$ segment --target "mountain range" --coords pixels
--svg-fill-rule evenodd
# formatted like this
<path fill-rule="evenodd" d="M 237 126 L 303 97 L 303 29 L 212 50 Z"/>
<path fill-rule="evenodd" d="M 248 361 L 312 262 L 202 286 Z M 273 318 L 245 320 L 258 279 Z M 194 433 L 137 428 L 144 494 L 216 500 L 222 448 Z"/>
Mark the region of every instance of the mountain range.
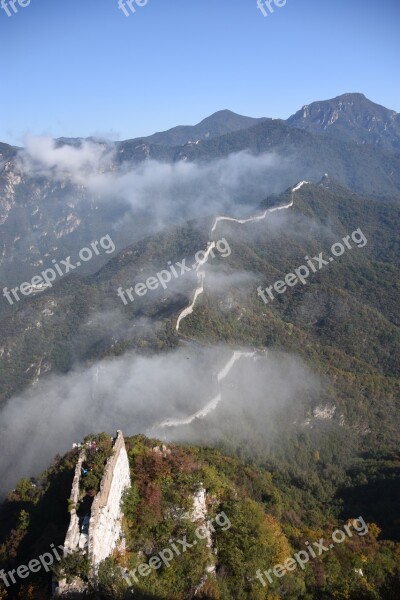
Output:
<path fill-rule="evenodd" d="M 286 120 L 242 117 L 224 109 L 192 127 L 182 126 L 144 138 L 115 142 L 78 138 L 29 142 L 24 150 L 0 143 L 0 287 L 18 285 L 69 256 L 74 264 L 80 249 L 108 234 L 116 245 L 112 254 L 102 253 L 40 291 L 11 304 L 0 297 L 0 403 L 3 450 L 0 459 L 3 495 L 10 491 L 0 511 L 0 567 L 10 569 L 52 540 L 64 539 L 68 518 L 67 498 L 76 464 L 76 452 L 68 451 L 75 437 L 124 426 L 134 489 L 126 501 L 127 533 L 130 567 L 138 556 L 148 556 L 178 529 L 162 516 L 187 503 L 203 482 L 210 493 L 210 507 L 219 503 L 238 520 L 230 541 L 219 540 L 215 583 L 198 595 L 205 570 L 185 564 L 185 586 L 173 575 L 135 590 L 137 597 L 157 600 L 196 597 L 212 600 L 258 599 L 395 600 L 400 592 L 398 499 L 400 494 L 399 417 L 399 374 L 400 322 L 398 314 L 399 272 L 400 145 L 399 115 L 366 99 L 362 94 L 345 94 L 334 99 L 308 105 Z M 273 562 L 360 515 L 371 525 L 365 542 L 355 542 L 267 590 L 255 585 L 253 571 L 262 566 L 257 556 Z M 190 269 L 175 280 L 123 304 L 118 294 L 185 260 Z M 307 263 L 308 279 L 265 302 L 258 294 Z M 125 598 L 126 590 L 115 584 L 116 556 L 101 575 L 102 597 Z M 198 270 L 192 258 L 221 239 L 231 252 L 215 256 Z M 36 587 L 22 586 L 20 598 L 46 598 L 46 577 Z M 173 439 L 170 457 L 159 457 L 159 447 Z M 332 252 L 338 242 L 344 246 L 340 257 Z"/>
<path fill-rule="evenodd" d="M 303 107 L 283 122 L 294 128 L 303 129 L 313 134 L 328 135 L 342 141 L 369 144 L 388 152 L 398 152 L 400 148 L 400 114 L 375 103 L 366 98 L 364 94 L 358 93 L 346 93 L 333 99 L 322 101 L 317 101 Z M 258 125 L 265 121 L 271 121 L 275 119 L 263 117 L 259 118 L 246 117 L 225 109 L 215 113 L 193 126 L 178 126 L 164 132 L 160 132 L 149 136 L 127 140 L 118 143 L 123 147 L 127 144 L 144 144 L 176 147 L 208 140 Z M 57 142 L 76 144 L 80 142 L 82 138 L 59 138 Z"/>
<path fill-rule="evenodd" d="M 77 248 L 85 246 L 85 240 L 103 235 L 106 229 L 113 231 L 118 251 L 151 231 L 147 202 L 161 195 L 159 190 L 147 190 L 151 185 L 138 183 L 138 195 L 146 193 L 142 208 L 134 211 L 121 186 L 129 173 L 136 173 L 152 159 L 171 166 L 186 162 L 206 165 L 225 160 L 234 153 L 246 152 L 254 156 L 269 154 L 275 157 L 274 171 L 266 172 L 258 187 L 248 181 L 236 190 L 237 202 L 255 205 L 264 194 L 279 192 L 301 179 L 318 182 L 326 172 L 357 193 L 375 198 L 398 199 L 400 186 L 400 154 L 396 150 L 399 138 L 397 126 L 398 115 L 372 103 L 360 94 L 347 94 L 330 101 L 315 103 L 287 120 L 251 119 L 222 110 L 193 127 L 181 127 L 153 136 L 115 143 L 81 140 L 58 140 L 52 151 L 56 160 L 56 150 L 72 147 L 78 153 L 84 143 L 90 143 L 92 154 L 105 153 L 107 157 L 105 164 L 94 166 L 95 171 L 121 178 L 112 191 L 113 201 L 101 202 L 101 186 L 94 189 L 84 184 L 86 173 L 80 174 L 79 182 L 68 174 L 68 165 L 61 175 L 54 177 L 54 165 L 33 164 L 31 155 L 21 164 L 17 148 L 2 144 L 0 148 L 0 232 L 2 245 L 0 269 L 0 284 L 9 285 L 32 278 L 51 256 L 56 260 L 63 259 Z M 98 256 L 95 261 L 82 266 L 83 272 L 92 272 L 104 264 L 104 257 Z M 172 210 L 162 222 L 176 223 L 177 214 Z M 194 212 L 188 207 L 180 212 L 181 219 L 190 218 Z M 190 186 L 179 193 L 191 195 Z M 166 185 L 172 195 L 175 183 Z M 368 132 L 378 137 L 373 144 Z M 173 146 L 176 134 L 181 144 Z M 131 185 L 132 193 L 136 197 L 135 185 Z M 330 117 L 334 113 L 340 115 L 336 120 Z M 3 303 L 0 310 L 8 309 Z"/>

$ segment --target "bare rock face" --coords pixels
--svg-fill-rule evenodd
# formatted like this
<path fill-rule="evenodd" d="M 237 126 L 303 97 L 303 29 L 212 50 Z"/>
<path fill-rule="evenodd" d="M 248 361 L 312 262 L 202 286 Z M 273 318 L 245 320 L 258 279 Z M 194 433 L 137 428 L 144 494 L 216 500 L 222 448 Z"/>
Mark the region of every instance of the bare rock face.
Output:
<path fill-rule="evenodd" d="M 96 573 L 100 563 L 112 554 L 117 547 L 123 547 L 122 520 L 121 502 L 124 491 L 131 486 L 129 463 L 124 438 L 122 432 L 118 431 L 113 446 L 113 453 L 107 462 L 99 490 L 92 503 L 90 514 L 82 522 L 77 513 L 77 508 L 80 492 L 79 486 L 82 468 L 86 455 L 85 446 L 82 449 L 76 466 L 70 500 L 72 506 L 70 523 L 64 545 L 64 556 L 74 552 L 87 556 L 90 562 L 92 574 Z M 56 593 L 56 597 L 66 598 L 77 597 L 88 587 L 80 579 L 68 584 L 65 580 L 61 580 Z"/>
<path fill-rule="evenodd" d="M 114 455 L 109 459 L 101 485 L 100 490 L 95 499 L 92 506 L 89 528 L 88 554 L 94 569 L 98 566 L 100 562 L 112 554 L 122 536 L 122 520 L 121 503 L 123 492 L 131 486 L 129 463 L 122 432 L 118 431 L 114 447 Z"/>
<path fill-rule="evenodd" d="M 86 456 L 85 450 L 82 449 L 75 469 L 75 473 L 71 492 L 70 501 L 72 507 L 71 512 L 70 524 L 67 533 L 64 544 L 64 556 L 69 553 L 77 551 L 80 545 L 80 535 L 81 537 L 79 518 L 76 509 L 78 503 L 80 492 L 80 488 L 79 488 L 82 466 Z"/>

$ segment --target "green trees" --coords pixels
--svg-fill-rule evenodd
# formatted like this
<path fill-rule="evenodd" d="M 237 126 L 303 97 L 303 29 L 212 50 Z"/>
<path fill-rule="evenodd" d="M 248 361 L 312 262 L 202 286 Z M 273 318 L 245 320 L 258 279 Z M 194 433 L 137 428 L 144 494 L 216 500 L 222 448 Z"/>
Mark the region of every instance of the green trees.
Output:
<path fill-rule="evenodd" d="M 88 580 L 90 569 L 90 563 L 87 557 L 78 552 L 75 552 L 63 557 L 61 561 L 54 566 L 54 572 L 60 577 L 65 577 L 68 583 L 72 581 L 74 577 L 78 577 L 85 581 Z"/>
<path fill-rule="evenodd" d="M 387 495 L 396 479 L 399 465 L 387 461 L 385 472 L 380 471 L 376 462 L 371 459 L 369 470 L 357 469 L 348 473 L 348 481 L 354 484 L 349 497 L 335 509 L 330 500 L 335 484 L 336 472 L 326 464 L 323 451 L 316 463 L 312 439 L 303 440 L 302 445 L 309 448 L 309 455 L 313 470 L 294 474 L 286 467 L 275 464 L 270 470 L 245 464 L 214 449 L 169 445 L 165 447 L 158 441 L 138 436 L 126 439 L 133 486 L 125 495 L 123 504 L 126 551 L 118 551 L 100 565 L 93 595 L 98 600 L 126 600 L 132 597 L 145 600 L 187 600 L 194 597 L 204 600 L 398 600 L 400 553 L 400 543 L 385 538 L 373 520 L 367 517 L 369 533 L 362 537 L 355 535 L 308 562 L 304 570 L 298 567 L 280 578 L 276 577 L 264 587 L 256 576 L 284 562 L 312 542 L 329 539 L 335 529 L 344 527 L 346 520 L 364 514 L 360 503 L 367 492 L 372 495 L 375 485 L 383 485 Z M 47 551 L 50 542 L 62 544 L 69 521 L 67 500 L 78 453 L 71 452 L 59 460 L 39 479 L 41 483 L 35 488 L 26 480 L 22 480 L 8 500 L 1 514 L 0 568 L 10 569 L 12 564 L 27 564 L 35 547 L 37 554 Z M 190 518 L 194 496 L 201 485 L 206 489 L 207 519 L 215 524 L 211 530 L 212 548 L 207 547 L 207 540 L 198 538 L 196 530 L 200 522 L 193 523 Z M 90 565 L 83 555 L 76 553 L 66 557 L 55 567 L 62 570 L 70 581 L 75 575 L 87 580 Z M 28 580 L 21 591 L 24 600 L 40 594 L 46 599 L 46 573 L 38 573 L 36 582 Z M 158 568 L 151 568 L 152 557 L 160 555 L 169 548 L 173 557 Z M 230 528 L 217 527 L 215 516 L 223 511 L 229 520 Z M 121 567 L 137 574 L 129 586 L 122 576 Z M 109 448 L 109 436 L 97 437 L 97 441 Z M 184 551 L 179 541 L 184 539 L 190 544 Z M 322 483 L 332 479 L 332 488 L 328 490 Z M 338 518 L 340 508 L 343 520 Z"/>
<path fill-rule="evenodd" d="M 89 445 L 86 449 L 86 459 L 83 464 L 83 473 L 80 482 L 81 488 L 87 492 L 91 492 L 92 495 L 98 492 L 108 458 L 113 454 L 111 437 L 108 434 L 102 433 L 97 435 L 89 434 L 84 440 L 84 444 Z"/>

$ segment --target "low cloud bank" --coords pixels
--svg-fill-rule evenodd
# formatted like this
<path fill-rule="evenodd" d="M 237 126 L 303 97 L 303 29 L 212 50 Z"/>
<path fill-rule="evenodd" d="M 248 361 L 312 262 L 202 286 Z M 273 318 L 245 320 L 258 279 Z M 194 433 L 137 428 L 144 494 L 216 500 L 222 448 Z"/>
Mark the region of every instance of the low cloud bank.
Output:
<path fill-rule="evenodd" d="M 165 439 L 180 439 L 213 442 L 218 441 L 218 432 L 222 432 L 227 416 L 234 420 L 244 418 L 249 422 L 255 421 L 268 432 L 272 428 L 277 413 L 289 405 L 295 405 L 304 390 L 316 389 L 316 381 L 298 360 L 286 355 L 285 361 L 280 357 L 260 355 L 256 358 L 244 358 L 237 362 L 223 382 L 218 387 L 217 374 L 232 356 L 232 349 L 225 347 L 204 348 L 196 344 L 189 343 L 176 351 L 151 357 L 139 357 L 129 353 L 118 359 L 102 361 L 85 370 L 76 370 L 64 376 L 51 376 L 20 396 L 11 399 L 1 413 L 0 439 L 2 447 L 0 457 L 1 495 L 10 490 L 22 476 L 34 476 L 49 465 L 55 454 L 67 451 L 74 442 L 91 432 L 123 430 L 125 434 L 148 433 L 155 435 L 154 427 L 164 419 L 185 417 L 203 408 L 220 390 L 222 401 L 207 417 L 191 426 L 156 432 Z"/>
<path fill-rule="evenodd" d="M 116 164 L 116 146 L 111 143 L 96 143 L 86 140 L 78 146 L 60 145 L 50 137 L 27 137 L 25 143 L 25 148 L 19 153 L 18 164 L 25 176 L 36 177 L 45 177 L 58 183 L 67 181 L 86 190 L 98 202 L 115 207 L 115 218 L 121 219 L 121 208 L 146 215 L 151 222 L 154 230 L 162 229 L 167 223 L 221 213 L 221 211 L 240 212 L 274 192 L 281 191 L 283 174 L 286 180 L 292 164 L 290 160 L 275 153 L 268 153 L 256 156 L 247 150 L 208 162 L 190 162 L 180 161 L 173 163 L 162 162 L 150 159 L 137 164 L 131 163 Z"/>

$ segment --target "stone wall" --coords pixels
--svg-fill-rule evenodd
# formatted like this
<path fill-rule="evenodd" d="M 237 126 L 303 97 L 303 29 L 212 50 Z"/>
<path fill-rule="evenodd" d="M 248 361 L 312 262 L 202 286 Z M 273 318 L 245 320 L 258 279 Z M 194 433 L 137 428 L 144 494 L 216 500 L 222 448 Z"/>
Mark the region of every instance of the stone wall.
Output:
<path fill-rule="evenodd" d="M 99 492 L 93 501 L 89 526 L 88 554 L 92 565 L 95 569 L 100 562 L 112 554 L 122 536 L 122 519 L 121 502 L 124 491 L 131 486 L 129 463 L 122 432 L 118 430 L 114 448 L 114 453 L 109 459 L 107 463 Z"/>
<path fill-rule="evenodd" d="M 85 449 L 82 449 L 79 456 L 75 471 L 71 493 L 70 500 L 72 507 L 69 527 L 66 536 L 64 544 L 64 556 L 78 549 L 79 545 L 80 531 L 79 520 L 76 509 L 79 498 L 80 492 L 79 486 L 80 482 L 81 472 L 82 465 L 86 457 Z"/>
<path fill-rule="evenodd" d="M 122 431 L 118 431 L 113 447 L 113 453 L 107 462 L 99 491 L 92 504 L 88 535 L 81 533 L 79 519 L 76 509 L 80 495 L 79 485 L 82 465 L 86 457 L 84 447 L 81 451 L 75 470 L 70 499 L 73 506 L 71 513 L 70 523 L 64 543 L 64 556 L 73 552 L 79 552 L 88 556 L 92 569 L 92 575 L 96 573 L 99 563 L 106 558 L 110 556 L 118 544 L 122 545 L 122 519 L 121 502 L 124 491 L 131 486 L 129 462 Z M 82 598 L 87 585 L 77 578 L 72 584 L 67 584 L 66 580 L 60 581 L 54 597 L 59 598 Z"/>

